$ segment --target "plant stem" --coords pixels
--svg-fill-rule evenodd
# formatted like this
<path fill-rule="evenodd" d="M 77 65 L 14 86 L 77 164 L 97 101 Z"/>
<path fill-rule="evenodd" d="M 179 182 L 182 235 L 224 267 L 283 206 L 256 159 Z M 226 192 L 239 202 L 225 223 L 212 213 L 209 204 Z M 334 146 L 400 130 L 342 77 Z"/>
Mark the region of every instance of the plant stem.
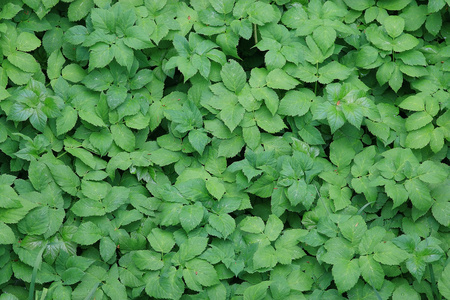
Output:
<path fill-rule="evenodd" d="M 253 24 L 254 39 L 255 45 L 258 43 L 257 30 L 257 25 L 255 24 Z"/>

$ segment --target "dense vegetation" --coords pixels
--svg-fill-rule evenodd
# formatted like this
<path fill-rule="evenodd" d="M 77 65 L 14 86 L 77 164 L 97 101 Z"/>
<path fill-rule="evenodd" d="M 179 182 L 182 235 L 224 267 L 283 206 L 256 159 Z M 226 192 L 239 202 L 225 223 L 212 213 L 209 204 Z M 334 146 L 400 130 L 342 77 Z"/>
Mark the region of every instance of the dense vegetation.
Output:
<path fill-rule="evenodd" d="M 450 107 L 450 33 L 449 0 L 180 0 L 0 0 L 0 278 L 1 300 L 26 299 L 311 299 L 450 299 L 450 180 L 449 175 Z"/>

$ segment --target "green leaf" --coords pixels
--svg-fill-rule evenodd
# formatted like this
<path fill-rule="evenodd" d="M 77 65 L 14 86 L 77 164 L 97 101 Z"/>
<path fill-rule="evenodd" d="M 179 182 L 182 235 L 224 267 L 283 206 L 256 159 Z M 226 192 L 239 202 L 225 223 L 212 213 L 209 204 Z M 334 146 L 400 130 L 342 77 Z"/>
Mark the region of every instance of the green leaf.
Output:
<path fill-rule="evenodd" d="M 251 285 L 245 289 L 244 294 L 244 300 L 254 300 L 265 299 L 267 296 L 267 291 L 271 282 L 269 281 L 264 281 L 257 284 Z"/>
<path fill-rule="evenodd" d="M 276 12 L 274 8 L 274 7 L 267 3 L 258 1 L 253 3 L 252 3 L 247 10 L 247 12 L 249 16 L 249 21 L 253 23 L 261 26 L 265 24 L 265 23 L 269 23 L 275 20 L 276 16 Z"/>
<path fill-rule="evenodd" d="M 3 19 L 11 19 L 15 16 L 18 15 L 16 14 L 22 10 L 22 7 L 19 5 L 10 2 L 5 4 L 4 5 L 0 14 L 0 18 Z"/>
<path fill-rule="evenodd" d="M 280 104 L 278 109 L 278 113 L 282 115 L 297 116 L 303 116 L 308 112 L 311 105 L 312 101 L 315 97 L 314 93 L 308 89 L 302 89 L 296 90 L 288 91 L 282 99 L 281 98 Z"/>
<path fill-rule="evenodd" d="M 52 176 L 57 184 L 61 187 L 62 190 L 74 196 L 77 194 L 78 188 L 80 185 L 80 181 L 77 175 L 73 172 L 71 168 L 65 165 L 53 165 L 49 164 L 48 167 Z"/>
<path fill-rule="evenodd" d="M 220 144 L 218 150 L 218 156 L 226 157 L 227 158 L 236 156 L 241 150 L 245 144 L 244 139 L 240 136 L 237 135 L 232 138 L 227 140 L 223 140 Z"/>
<path fill-rule="evenodd" d="M 290 90 L 295 88 L 299 83 L 299 81 L 294 78 L 286 73 L 284 70 L 280 69 L 275 69 L 271 71 L 270 71 L 266 78 L 267 84 L 268 87 L 278 89 Z"/>
<path fill-rule="evenodd" d="M 375 1 L 373 0 L 344 0 L 345 4 L 354 10 L 361 11 L 365 10 L 375 4 Z"/>
<path fill-rule="evenodd" d="M 351 243 L 356 245 L 362 238 L 364 234 L 367 230 L 367 226 L 363 218 L 359 215 L 355 216 L 352 216 L 349 220 L 339 223 L 339 228 L 343 236 L 351 242 Z"/>
<path fill-rule="evenodd" d="M 231 12 L 233 8 L 235 1 L 233 0 L 218 0 L 220 1 L 209 0 L 210 3 L 217 12 L 223 14 L 227 14 Z"/>
<path fill-rule="evenodd" d="M 415 47 L 419 44 L 419 40 L 413 36 L 409 34 L 403 34 L 398 37 L 394 39 L 392 43 L 393 49 L 394 51 L 398 52 L 402 52 L 413 49 Z"/>
<path fill-rule="evenodd" d="M 387 10 L 401 10 L 407 6 L 411 1 L 412 0 L 380 0 L 377 2 L 377 6 L 383 8 Z"/>
<path fill-rule="evenodd" d="M 430 142 L 434 127 L 433 124 L 428 124 L 426 126 L 414 131 L 409 132 L 406 138 L 405 145 L 410 148 L 415 149 L 419 149 L 423 148 Z"/>
<path fill-rule="evenodd" d="M 99 247 L 100 253 L 101 258 L 105 261 L 109 261 L 114 255 L 117 248 L 116 244 L 113 242 L 111 238 L 107 237 L 102 237 L 104 238 L 101 238 Z"/>
<path fill-rule="evenodd" d="M 89 141 L 93 147 L 95 147 L 99 152 L 101 156 L 104 156 L 112 146 L 113 138 L 110 132 L 106 129 L 102 129 L 101 131 L 96 132 L 92 132 L 90 136 L 89 137 Z"/>
<path fill-rule="evenodd" d="M 204 150 L 206 146 L 211 140 L 205 132 L 201 130 L 196 129 L 189 131 L 188 137 L 189 141 L 194 149 L 201 155 L 202 155 Z"/>
<path fill-rule="evenodd" d="M 186 269 L 182 272 L 184 277 L 185 271 L 189 272 L 192 277 L 193 277 L 195 281 L 202 285 L 207 287 L 212 286 L 219 283 L 219 279 L 216 271 L 212 265 L 204 260 L 195 258 L 191 260 L 186 263 Z"/>
<path fill-rule="evenodd" d="M 9 226 L 2 222 L 0 222 L 0 244 L 3 245 L 8 244 L 12 244 L 16 242 L 16 238 L 14 233 Z"/>
<path fill-rule="evenodd" d="M 194 203 L 196 204 L 191 205 L 187 205 L 183 206 L 180 212 L 179 217 L 181 225 L 186 232 L 189 232 L 196 228 L 201 222 L 203 218 L 203 206 L 198 202 Z"/>
<path fill-rule="evenodd" d="M 322 52 L 323 53 L 327 53 L 328 49 L 332 47 L 335 41 L 336 37 L 336 32 L 333 28 L 325 26 L 319 26 L 314 30 L 312 35 L 315 42 Z"/>
<path fill-rule="evenodd" d="M 359 256 L 359 264 L 361 272 L 361 275 L 366 282 L 371 285 L 376 289 L 380 290 L 384 282 L 384 273 L 383 269 L 380 264 L 373 259 L 372 256 Z"/>
<path fill-rule="evenodd" d="M 68 17 L 70 21 L 75 22 L 80 20 L 86 16 L 91 10 L 94 6 L 94 1 L 92 0 L 76 0 L 70 4 L 68 8 Z"/>
<path fill-rule="evenodd" d="M 157 228 L 153 228 L 151 232 L 148 236 L 147 238 L 150 243 L 150 244 L 155 251 L 162 253 L 169 253 L 170 251 L 174 246 L 175 245 L 175 241 L 171 232 Z"/>
<path fill-rule="evenodd" d="M 85 78 L 87 74 L 86 70 L 81 67 L 80 65 L 76 64 L 69 64 L 62 69 L 62 77 L 67 80 L 76 83 L 81 81 Z"/>
<path fill-rule="evenodd" d="M 97 225 L 90 221 L 82 223 L 79 227 L 77 231 L 73 234 L 72 240 L 77 243 L 81 245 L 91 245 L 97 242 L 102 237 L 102 233 L 100 228 Z"/>
<path fill-rule="evenodd" d="M 151 152 L 150 154 L 151 156 L 149 157 L 154 164 L 161 166 L 165 166 L 176 162 L 181 159 L 179 158 L 181 157 L 180 153 L 171 151 L 163 148 L 159 149 Z"/>
<path fill-rule="evenodd" d="M 117 186 L 113 186 L 109 191 L 106 196 L 102 199 L 102 202 L 105 208 L 106 212 L 110 213 L 111 212 L 115 211 L 117 209 L 121 206 L 129 203 L 129 199 L 130 191 L 128 188 Z"/>
<path fill-rule="evenodd" d="M 216 177 L 212 177 L 206 181 L 206 187 L 209 193 L 214 196 L 214 198 L 220 200 L 224 194 L 226 190 L 224 185 L 222 181 Z"/>
<path fill-rule="evenodd" d="M 437 12 L 428 16 L 426 21 L 425 26 L 429 33 L 430 33 L 435 36 L 438 34 L 441 29 L 442 25 L 442 19 L 441 12 Z"/>
<path fill-rule="evenodd" d="M 229 63 L 225 64 L 222 68 L 220 75 L 222 79 L 225 86 L 230 90 L 237 93 L 242 90 L 246 82 L 246 75 L 241 65 L 234 60 L 230 60 Z"/>
<path fill-rule="evenodd" d="M 417 300 L 421 299 L 419 294 L 411 285 L 407 284 L 402 284 L 399 286 L 397 286 L 392 295 L 392 299 L 395 300 L 406 299 Z"/>
<path fill-rule="evenodd" d="M 386 265 L 398 265 L 404 261 L 409 257 L 409 254 L 405 251 L 401 249 L 396 246 L 390 241 L 384 241 L 375 246 L 374 251 L 374 257 L 373 255 L 374 260 Z"/>
<path fill-rule="evenodd" d="M 319 81 L 320 83 L 325 84 L 331 83 L 332 81 L 337 79 L 341 81 L 347 79 L 350 75 L 352 71 L 351 69 L 341 64 L 336 61 L 333 61 L 320 68 L 319 69 L 319 76 L 320 74 Z"/>
<path fill-rule="evenodd" d="M 130 71 L 134 60 L 134 51 L 123 43 L 123 41 L 119 40 L 114 44 L 112 45 L 111 50 L 113 54 L 115 59 L 119 64 L 120 65 L 126 67 Z"/>
<path fill-rule="evenodd" d="M 39 71 L 40 70 L 40 66 L 39 64 L 33 56 L 27 53 L 22 52 L 18 51 L 14 52 L 8 56 L 8 61 L 15 66 L 21 70 L 27 72 L 34 73 Z"/>
<path fill-rule="evenodd" d="M 90 48 L 89 68 L 89 72 L 96 68 L 102 68 L 106 66 L 111 62 L 114 57 L 114 53 L 109 45 L 101 42 L 96 44 Z M 91 0 L 87 0 L 85 1 L 89 1 Z M 74 1 L 72 4 L 75 3 Z M 81 0 L 76 0 L 79 1 Z"/>
<path fill-rule="evenodd" d="M 229 235 L 233 233 L 236 227 L 235 220 L 229 214 L 223 213 L 218 215 L 212 214 L 209 217 L 209 224 L 222 235 L 223 238 L 227 238 Z"/>
<path fill-rule="evenodd" d="M 124 150 L 131 152 L 135 149 L 135 136 L 131 130 L 129 128 L 122 124 L 116 124 L 118 125 L 113 125 L 110 127 L 112 135 L 112 137 L 114 141 L 118 146 Z"/>
<path fill-rule="evenodd" d="M 427 211 L 431 207 L 434 202 L 430 194 L 429 188 L 421 180 L 414 178 L 405 182 L 405 187 L 408 192 L 409 197 L 414 207 L 422 211 Z"/>
<path fill-rule="evenodd" d="M 430 123 L 433 119 L 433 117 L 423 110 L 422 112 L 418 112 L 414 113 L 411 115 L 406 119 L 405 126 L 408 131 L 412 131 L 420 128 Z"/>
<path fill-rule="evenodd" d="M 258 269 L 263 268 L 273 268 L 277 263 L 277 257 L 275 249 L 270 245 L 265 245 L 267 246 L 259 246 L 257 250 L 253 255 L 253 264 L 254 268 Z"/>
<path fill-rule="evenodd" d="M 448 298 L 450 298 L 450 265 L 447 265 L 442 272 L 439 280 L 438 283 L 439 292 L 441 293 L 443 297 Z"/>
<path fill-rule="evenodd" d="M 442 182 L 447 178 L 449 173 L 448 172 L 446 167 L 433 161 L 427 160 L 421 164 L 417 171 L 419 179 L 427 183 L 437 184 Z"/>
<path fill-rule="evenodd" d="M 127 97 L 127 89 L 124 87 L 120 86 L 116 86 L 114 85 L 109 88 L 106 94 L 108 106 L 112 109 L 116 108 L 123 103 L 124 103 Z"/>
<path fill-rule="evenodd" d="M 408 193 L 404 186 L 400 184 L 397 184 L 393 181 L 389 181 L 385 186 L 385 190 L 387 195 L 391 198 L 392 198 L 393 202 L 394 203 L 393 208 L 395 208 L 403 204 L 403 203 L 407 201 L 408 197 Z"/>
<path fill-rule="evenodd" d="M 357 282 L 361 273 L 360 266 L 359 268 L 358 260 L 355 259 L 351 260 L 346 260 L 342 259 L 337 261 L 333 266 L 332 270 L 333 278 L 340 293 L 346 292 L 352 288 Z"/>
<path fill-rule="evenodd" d="M 263 233 L 265 226 L 263 221 L 260 217 L 254 216 L 246 216 L 240 223 L 240 229 L 243 231 L 251 233 Z"/>
<path fill-rule="evenodd" d="M 268 219 L 266 225 L 264 233 L 268 238 L 271 241 L 275 241 L 278 237 L 282 231 L 284 226 L 282 221 L 275 215 L 271 214 Z"/>
<path fill-rule="evenodd" d="M 399 105 L 401 108 L 414 111 L 421 111 L 425 110 L 425 107 L 424 96 L 427 96 L 423 93 L 418 93 L 418 94 L 410 96 L 404 99 Z"/>
<path fill-rule="evenodd" d="M 132 258 L 135 265 L 141 270 L 150 270 L 152 271 L 161 269 L 164 265 L 163 261 L 161 259 L 161 255 L 158 253 L 148 250 L 140 250 L 134 252 Z"/>
<path fill-rule="evenodd" d="M 403 31 L 405 26 L 405 21 L 402 17 L 398 16 L 387 16 L 383 21 L 383 25 L 389 35 L 393 38 L 395 38 L 402 34 Z"/>
<path fill-rule="evenodd" d="M 258 126 L 264 130 L 270 133 L 275 133 L 280 131 L 286 127 L 285 123 L 284 123 L 282 118 L 277 114 L 273 115 L 270 112 L 266 107 L 262 106 L 260 109 L 255 112 L 255 118 Z"/>
<path fill-rule="evenodd" d="M 28 52 L 32 51 L 39 47 L 41 45 L 41 41 L 34 34 L 27 32 L 21 32 L 17 38 L 17 47 L 16 45 L 17 50 Z"/>
<path fill-rule="evenodd" d="M 353 148 L 351 146 L 346 138 L 342 138 L 332 142 L 330 145 L 330 159 L 332 163 L 341 168 L 349 165 L 351 161 L 355 156 L 355 152 Z"/>

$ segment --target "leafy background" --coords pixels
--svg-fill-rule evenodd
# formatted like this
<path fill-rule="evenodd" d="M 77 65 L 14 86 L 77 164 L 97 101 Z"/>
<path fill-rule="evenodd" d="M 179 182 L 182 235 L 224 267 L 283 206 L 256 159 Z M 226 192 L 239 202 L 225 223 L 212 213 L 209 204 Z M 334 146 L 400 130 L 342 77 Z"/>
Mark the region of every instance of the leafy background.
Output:
<path fill-rule="evenodd" d="M 1 299 L 409 299 L 450 299 L 450 207 L 449 198 L 450 83 L 449 0 L 293 0 L 183 0 L 0 0 L 0 277 Z"/>

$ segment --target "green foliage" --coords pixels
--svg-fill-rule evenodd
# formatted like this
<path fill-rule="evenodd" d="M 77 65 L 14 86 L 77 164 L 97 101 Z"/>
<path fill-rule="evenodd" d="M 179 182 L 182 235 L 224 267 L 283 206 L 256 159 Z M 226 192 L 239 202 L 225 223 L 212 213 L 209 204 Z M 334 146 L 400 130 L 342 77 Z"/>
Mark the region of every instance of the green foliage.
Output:
<path fill-rule="evenodd" d="M 449 0 L 388 0 L 182 0 L 2 0 L 0 6 L 0 238 L 0 299 L 410 299 L 450 299 L 449 229 L 450 53 Z"/>

